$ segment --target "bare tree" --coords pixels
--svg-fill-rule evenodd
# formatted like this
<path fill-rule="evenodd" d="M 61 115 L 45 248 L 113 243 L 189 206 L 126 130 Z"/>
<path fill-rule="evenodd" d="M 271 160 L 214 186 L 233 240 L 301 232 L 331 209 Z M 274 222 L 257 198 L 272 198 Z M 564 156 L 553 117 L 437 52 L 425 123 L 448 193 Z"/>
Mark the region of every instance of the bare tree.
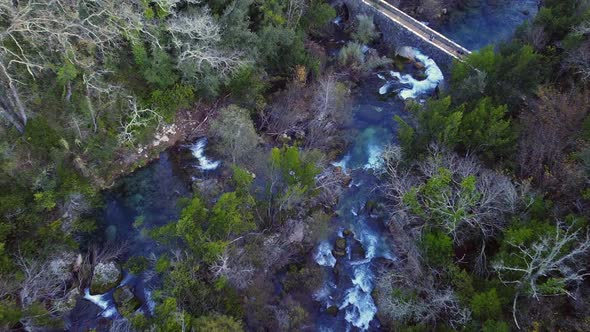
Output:
<path fill-rule="evenodd" d="M 288 25 L 291 27 L 296 27 L 299 23 L 300 20 L 304 13 L 307 6 L 306 0 L 288 0 L 286 14 Z"/>
<path fill-rule="evenodd" d="M 570 69 L 584 81 L 590 81 L 590 41 L 586 41 L 580 46 L 571 51 L 568 52 L 564 61 L 564 66 L 569 69 Z M 590 22 L 589 25 L 589 29 L 590 29 Z"/>
<path fill-rule="evenodd" d="M 173 45 L 178 51 L 178 61 L 181 69 L 188 68 L 196 70 L 199 73 L 205 70 L 205 65 L 209 66 L 221 77 L 227 77 L 248 61 L 243 59 L 239 52 L 223 50 L 219 45 L 221 38 L 221 28 L 207 10 L 202 10 L 199 14 L 187 15 L 175 15 L 169 19 L 167 29 L 171 36 Z M 184 70 L 186 75 L 189 77 L 194 73 L 189 73 Z"/>
<path fill-rule="evenodd" d="M 516 286 L 517 291 L 513 300 L 513 315 L 516 326 L 520 328 L 516 316 L 518 298 L 525 294 L 538 300 L 540 296 L 564 295 L 573 296 L 566 288 L 582 281 L 588 274 L 578 261 L 579 256 L 586 255 L 590 250 L 590 237 L 587 231 L 585 235 L 574 225 L 567 225 L 558 221 L 555 226 L 555 232 L 544 236 L 537 241 L 530 245 L 526 245 L 510 242 L 506 243 L 515 250 L 511 255 L 519 259 L 506 262 L 501 259 L 494 263 L 493 267 L 504 284 Z M 548 290 L 546 285 L 547 279 L 556 281 Z"/>
<path fill-rule="evenodd" d="M 563 188 L 562 193 L 569 194 L 577 191 L 570 188 L 579 184 L 567 182 L 566 169 L 568 164 L 564 161 L 566 157 L 567 149 L 574 141 L 574 137 L 579 130 L 590 104 L 590 95 L 583 91 L 560 92 L 543 86 L 538 92 L 539 104 L 535 109 L 525 112 L 521 115 L 522 132 L 520 136 L 518 159 L 521 177 L 532 177 L 536 183 L 544 187 L 552 187 Z"/>
<path fill-rule="evenodd" d="M 73 1 L 55 0 L 32 0 L 22 1 L 0 0 L 0 17 L 7 27 L 0 34 L 0 99 L 0 115 L 22 132 L 27 122 L 28 112 L 19 85 L 24 86 L 27 78 L 22 73 L 27 73 L 34 79 L 52 64 L 59 63 L 65 59 L 78 67 L 91 72 L 95 70 L 98 63 L 96 60 L 112 51 L 126 39 L 134 39 L 147 35 L 154 45 L 159 45 L 157 39 L 150 31 L 150 27 L 144 23 L 141 11 L 137 10 L 138 3 L 133 0 L 118 1 L 110 0 L 77 0 Z M 85 49 L 94 48 L 98 57 L 86 56 L 84 52 L 79 52 L 80 48 Z M 71 86 L 68 87 L 67 100 L 71 97 Z"/>
<path fill-rule="evenodd" d="M 211 271 L 216 278 L 223 277 L 227 279 L 230 284 L 238 289 L 244 289 L 251 285 L 256 271 L 251 262 L 250 262 L 244 249 L 235 246 L 231 248 L 227 247 L 223 253 L 218 258 L 210 267 Z"/>
<path fill-rule="evenodd" d="M 350 91 L 345 85 L 339 82 L 334 75 L 328 74 L 320 79 L 314 88 L 315 92 L 313 96 L 311 108 L 312 112 L 312 118 L 307 127 L 306 148 L 326 148 L 335 141 L 335 137 L 339 132 L 341 126 L 351 120 L 352 114 L 350 104 Z"/>
<path fill-rule="evenodd" d="M 442 320 L 448 322 L 451 327 L 458 329 L 470 321 L 471 317 L 471 313 L 468 309 L 461 306 L 459 301 L 452 289 L 448 288 L 438 289 L 435 284 L 432 278 L 420 278 L 418 279 L 408 278 L 409 274 L 397 271 L 398 272 L 391 271 L 381 275 L 377 282 L 378 295 L 377 300 L 378 307 L 383 316 L 392 321 L 397 322 L 408 323 L 412 322 L 433 325 L 438 321 Z M 410 293 L 404 297 L 404 292 Z"/>
<path fill-rule="evenodd" d="M 130 113 L 121 120 L 121 124 L 122 130 L 119 135 L 119 140 L 120 144 L 128 144 L 132 145 L 136 142 L 135 131 L 138 129 L 146 126 L 154 121 L 159 129 L 163 119 L 162 116 L 152 109 L 146 108 L 140 109 L 137 104 L 137 100 L 132 97 L 128 97 Z"/>

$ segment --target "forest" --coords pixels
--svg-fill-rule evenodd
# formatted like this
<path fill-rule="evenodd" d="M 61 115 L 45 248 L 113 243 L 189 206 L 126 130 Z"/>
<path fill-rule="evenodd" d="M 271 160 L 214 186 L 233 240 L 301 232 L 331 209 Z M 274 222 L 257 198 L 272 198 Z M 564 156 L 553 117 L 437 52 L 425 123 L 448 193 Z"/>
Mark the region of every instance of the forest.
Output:
<path fill-rule="evenodd" d="M 0 331 L 340 331 L 341 323 L 355 331 L 590 331 L 590 86 L 590 0 L 542 0 L 537 13 L 518 27 L 511 38 L 479 49 L 444 68 L 445 81 L 424 95 L 401 99 L 397 94 L 404 86 L 369 97 L 384 107 L 400 107 L 381 122 L 394 134 L 378 136 L 382 145 L 376 156 L 358 141 L 374 139 L 358 123 L 360 95 L 387 73 L 408 71 L 426 81 L 434 68 L 418 56 L 407 58 L 396 52 L 402 46 L 385 43 L 382 29 L 369 14 L 350 15 L 340 1 L 314 0 L 0 0 Z M 176 199 L 165 222 L 151 222 L 147 207 L 163 197 L 138 198 L 134 204 L 143 208 L 128 225 L 150 249 L 142 253 L 106 222 L 107 198 L 128 178 L 159 161 L 165 153 L 206 137 L 208 155 L 221 162 L 203 170 Z M 448 12 L 459 11 L 480 0 L 445 1 L 390 1 L 420 18 L 443 26 Z M 338 225 L 351 199 L 362 201 L 353 216 L 363 214 L 394 255 L 371 253 L 357 228 Z M 347 281 L 363 293 L 339 292 L 341 303 L 319 300 L 321 288 L 352 273 Z M 369 166 L 346 166 L 346 158 L 369 154 Z M 356 274 L 355 259 L 369 269 L 370 285 Z M 104 293 L 117 308 L 110 312 Z"/>

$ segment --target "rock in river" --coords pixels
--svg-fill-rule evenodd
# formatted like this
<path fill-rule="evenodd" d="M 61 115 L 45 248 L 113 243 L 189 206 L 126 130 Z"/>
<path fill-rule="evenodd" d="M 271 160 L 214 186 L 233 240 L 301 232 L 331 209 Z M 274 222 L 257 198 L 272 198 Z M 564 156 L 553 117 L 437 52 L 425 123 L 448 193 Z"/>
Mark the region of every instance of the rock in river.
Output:
<path fill-rule="evenodd" d="M 141 307 L 141 303 L 133 293 L 131 289 L 127 286 L 123 286 L 116 289 L 113 294 L 113 297 L 119 311 L 123 316 L 126 316 L 133 313 Z"/>
<path fill-rule="evenodd" d="M 95 266 L 93 274 L 92 279 L 90 290 L 92 294 L 102 294 L 118 285 L 122 278 L 122 275 L 120 269 L 115 262 L 107 262 L 105 263 L 99 263 Z"/>

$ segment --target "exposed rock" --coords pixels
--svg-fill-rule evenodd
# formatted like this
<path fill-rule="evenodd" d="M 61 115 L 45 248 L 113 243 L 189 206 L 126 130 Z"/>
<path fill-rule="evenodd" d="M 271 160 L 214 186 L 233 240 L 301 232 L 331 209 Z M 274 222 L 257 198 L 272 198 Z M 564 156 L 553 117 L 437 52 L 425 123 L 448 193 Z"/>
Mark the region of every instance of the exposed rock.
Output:
<path fill-rule="evenodd" d="M 348 187 L 351 183 L 353 179 L 352 178 L 351 176 L 345 175 L 343 178 L 342 184 L 344 187 Z"/>
<path fill-rule="evenodd" d="M 326 309 L 327 313 L 335 317 L 338 314 L 339 310 L 337 306 L 333 305 L 331 306 Z"/>
<path fill-rule="evenodd" d="M 334 249 L 332 252 L 335 257 L 342 257 L 346 255 L 346 252 L 343 250 Z"/>
<path fill-rule="evenodd" d="M 292 219 L 287 221 L 287 225 L 289 228 L 289 232 L 287 237 L 287 241 L 289 244 L 296 243 L 300 243 L 303 241 L 304 237 L 305 229 L 305 225 L 302 221 L 298 220 L 294 220 Z"/>
<path fill-rule="evenodd" d="M 418 62 L 414 62 L 414 66 L 416 69 L 420 69 L 421 70 L 425 68 L 425 66 L 422 62 L 416 61 Z"/>
<path fill-rule="evenodd" d="M 122 278 L 122 275 L 120 269 L 115 262 L 109 262 L 105 263 L 99 263 L 95 266 L 93 274 L 92 279 L 90 290 L 91 294 L 102 294 L 115 287 L 118 285 Z"/>
<path fill-rule="evenodd" d="M 342 250 L 346 249 L 346 239 L 342 237 L 338 237 L 335 243 L 336 249 Z"/>
<path fill-rule="evenodd" d="M 355 239 L 354 239 L 352 244 L 351 247 L 351 259 L 355 261 L 357 260 L 361 260 L 365 259 L 366 254 L 361 242 Z"/>
<path fill-rule="evenodd" d="M 124 316 L 131 314 L 141 307 L 140 301 L 136 298 L 131 289 L 127 286 L 123 286 L 116 289 L 113 293 L 113 297 L 118 309 L 120 313 Z"/>
<path fill-rule="evenodd" d="M 78 288 L 73 288 L 66 294 L 65 298 L 62 299 L 55 303 L 54 306 L 58 311 L 63 312 L 70 312 L 75 307 L 79 297 L 81 296 L 80 292 Z"/>

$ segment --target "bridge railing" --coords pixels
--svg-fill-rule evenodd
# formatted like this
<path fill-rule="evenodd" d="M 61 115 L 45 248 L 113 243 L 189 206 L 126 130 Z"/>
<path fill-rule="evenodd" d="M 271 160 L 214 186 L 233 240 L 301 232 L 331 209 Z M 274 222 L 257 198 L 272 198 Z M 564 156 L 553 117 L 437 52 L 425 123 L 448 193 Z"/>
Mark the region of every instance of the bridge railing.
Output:
<path fill-rule="evenodd" d="M 383 0 L 361 0 L 369 5 L 373 4 L 382 7 L 386 10 L 398 15 L 409 21 L 418 28 L 424 33 L 428 35 L 432 35 L 436 36 L 439 40 L 443 41 L 451 46 L 457 50 L 459 50 L 466 55 L 471 54 L 471 51 L 453 41 L 437 31 L 429 27 L 406 13 L 398 8 Z M 403 22 L 397 22 L 399 23 L 403 25 Z M 428 41 L 432 43 L 432 40 L 428 40 Z"/>

